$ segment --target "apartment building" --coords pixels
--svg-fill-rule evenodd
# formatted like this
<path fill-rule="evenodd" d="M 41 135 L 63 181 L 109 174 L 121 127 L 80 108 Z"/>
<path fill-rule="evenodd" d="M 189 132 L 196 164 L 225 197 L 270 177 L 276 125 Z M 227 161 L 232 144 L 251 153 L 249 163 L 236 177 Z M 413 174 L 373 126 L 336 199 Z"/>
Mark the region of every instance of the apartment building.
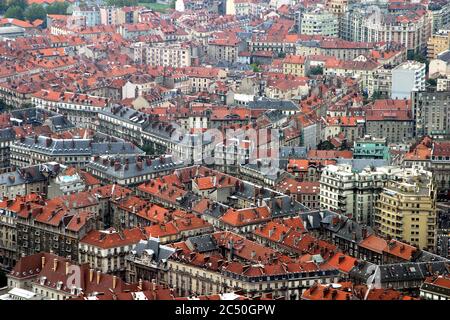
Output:
<path fill-rule="evenodd" d="M 415 136 L 436 136 L 438 137 L 450 134 L 450 95 L 448 91 L 421 90 L 423 91 L 412 92 L 412 111 L 415 123 Z"/>
<path fill-rule="evenodd" d="M 386 182 L 394 175 L 402 171 L 399 167 L 390 167 L 366 168 L 359 172 L 355 172 L 350 165 L 342 164 L 340 165 L 329 165 L 324 168 L 320 180 L 320 208 L 326 209 L 340 213 L 349 217 L 362 224 L 373 225 L 375 220 L 375 205 L 379 195 Z"/>
<path fill-rule="evenodd" d="M 229 38 L 215 38 L 208 41 L 207 50 L 207 54 L 209 58 L 213 59 L 213 61 L 225 61 L 231 63 L 237 62 L 238 57 L 240 40 L 234 36 Z"/>
<path fill-rule="evenodd" d="M 395 175 L 395 179 L 389 180 L 383 188 L 376 203 L 375 210 L 375 225 L 381 235 L 406 242 L 421 249 L 434 251 L 436 244 L 436 192 L 434 183 L 431 172 L 415 168 L 405 169 Z"/>
<path fill-rule="evenodd" d="M 174 162 L 171 156 L 163 155 L 159 157 L 141 156 L 124 156 L 120 157 L 114 156 L 99 156 L 93 157 L 91 161 L 86 165 L 86 171 L 96 177 L 102 182 L 106 184 L 116 183 L 123 186 L 132 187 L 157 177 L 166 175 L 183 166 L 183 161 Z"/>
<path fill-rule="evenodd" d="M 55 198 L 51 200 L 36 199 L 32 202 L 28 202 L 17 215 L 17 249 L 19 254 L 29 255 L 43 251 L 48 252 L 52 251 L 61 256 L 67 256 L 76 261 L 78 260 L 78 246 L 79 240 L 96 227 L 98 222 L 100 208 L 98 199 L 87 192 Z"/>
<path fill-rule="evenodd" d="M 131 251 L 134 246 L 146 237 L 145 233 L 140 228 L 126 229 L 117 231 L 112 228 L 105 230 L 92 230 L 83 237 L 79 242 L 79 253 L 78 262 L 81 264 L 88 263 L 91 268 L 99 272 L 113 274 L 122 278 L 125 276 L 126 267 L 125 258 Z"/>
<path fill-rule="evenodd" d="M 283 61 L 283 73 L 286 74 L 300 77 L 304 77 L 305 75 L 305 66 L 306 58 L 302 56 L 292 55 L 288 55 Z"/>
<path fill-rule="evenodd" d="M 145 153 L 130 142 L 96 142 L 92 139 L 54 139 L 49 137 L 37 135 L 33 137 L 23 137 L 11 145 L 11 164 L 17 166 L 22 167 L 32 165 L 45 163 L 54 161 L 64 165 L 68 165 L 83 168 L 86 164 L 90 162 L 91 157 L 96 155 L 107 154 L 141 155 Z"/>
<path fill-rule="evenodd" d="M 425 84 L 426 68 L 425 64 L 415 61 L 407 61 L 392 69 L 392 80 L 391 99 L 410 99 L 412 92 L 417 91 L 421 91 L 425 90 Z"/>
<path fill-rule="evenodd" d="M 379 138 L 385 137 L 388 144 L 393 143 L 404 143 L 412 140 L 414 136 L 414 122 L 410 100 L 376 100 L 372 106 L 366 111 L 366 134 Z"/>
<path fill-rule="evenodd" d="M 152 66 L 160 66 L 181 68 L 191 66 L 192 49 L 189 44 L 181 43 L 144 43 L 140 42 L 138 43 L 134 43 L 131 47 L 133 59 L 136 63 L 143 63 Z"/>
<path fill-rule="evenodd" d="M 48 90 L 42 90 L 35 93 L 31 96 L 31 102 L 38 108 L 64 114 L 68 120 L 78 127 L 94 129 L 96 128 L 98 112 L 108 105 L 108 99 L 106 98 L 69 92 L 59 92 Z"/>
<path fill-rule="evenodd" d="M 339 24 L 337 16 L 334 14 L 329 12 L 323 8 L 315 8 L 314 10 L 305 12 L 299 11 L 299 33 L 309 35 L 319 35 L 324 36 L 337 37 L 339 33 Z"/>
<path fill-rule="evenodd" d="M 350 6 L 342 17 L 340 28 L 340 38 L 347 40 L 361 42 L 371 42 L 390 41 L 399 43 L 405 46 L 408 51 L 413 52 L 423 52 L 426 50 L 427 42 L 432 33 L 432 12 L 424 10 L 411 10 L 405 9 L 394 12 L 390 11 L 381 5 L 373 5 L 370 3 L 360 3 L 356 2 Z"/>
<path fill-rule="evenodd" d="M 14 171 L 6 172 L 0 175 L 0 196 L 12 199 L 18 196 L 26 196 L 27 194 L 34 193 L 47 195 L 49 181 L 57 176 L 62 170 L 61 165 L 55 162 L 50 162 L 41 164 L 19 168 Z"/>
<path fill-rule="evenodd" d="M 432 60 L 432 59 L 436 59 L 438 55 L 439 54 L 444 51 L 450 49 L 450 30 L 443 30 L 434 34 L 428 39 L 427 46 L 427 59 Z"/>
<path fill-rule="evenodd" d="M 276 251 L 228 232 L 218 232 L 203 240 L 201 244 L 195 247 L 178 243 L 174 245 L 177 250 L 168 261 L 168 273 L 169 285 L 174 286 L 179 295 L 194 294 L 201 295 L 240 290 L 249 298 L 271 293 L 273 298 L 280 298 L 290 300 L 298 300 L 303 292 L 316 281 L 323 283 L 331 283 L 340 276 L 337 269 L 312 262 L 298 262 L 294 263 L 288 262 L 281 268 L 280 256 Z M 211 255 L 210 253 L 220 252 L 222 250 L 222 254 Z M 246 250 L 232 250 L 241 247 Z M 307 266 L 313 268 L 306 271 Z"/>
<path fill-rule="evenodd" d="M 437 194 L 439 201 L 448 201 L 450 192 L 450 141 L 435 141 L 432 146 L 431 151 L 431 164 L 430 168 L 433 173 L 433 177 L 436 185 L 437 190 Z"/>
<path fill-rule="evenodd" d="M 426 300 L 450 300 L 450 277 L 447 275 L 439 275 L 437 276 L 427 277 L 423 283 L 420 288 L 420 297 Z"/>
<path fill-rule="evenodd" d="M 139 241 L 125 258 L 126 262 L 126 280 L 129 282 L 135 282 L 140 279 L 145 280 L 154 280 L 159 284 L 168 285 L 168 260 L 176 250 L 174 247 L 161 244 L 160 238 L 153 238 L 151 237 L 147 240 L 143 240 Z"/>

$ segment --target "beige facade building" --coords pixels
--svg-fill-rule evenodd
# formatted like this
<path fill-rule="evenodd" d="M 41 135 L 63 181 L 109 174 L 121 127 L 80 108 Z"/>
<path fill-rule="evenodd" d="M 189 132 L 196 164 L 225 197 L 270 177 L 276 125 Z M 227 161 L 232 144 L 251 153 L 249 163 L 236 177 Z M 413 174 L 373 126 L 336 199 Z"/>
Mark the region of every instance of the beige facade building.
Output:
<path fill-rule="evenodd" d="M 442 32 L 434 34 L 428 39 L 427 46 L 427 57 L 429 60 L 434 59 L 436 59 L 438 54 L 446 50 L 450 49 L 450 30 L 445 31 L 447 32 Z"/>
<path fill-rule="evenodd" d="M 305 57 L 296 55 L 288 55 L 283 61 L 283 73 L 286 74 L 303 77 L 304 75 L 305 77 Z"/>
<path fill-rule="evenodd" d="M 423 249 L 433 250 L 435 247 L 436 231 L 435 227 L 436 223 L 436 194 L 431 172 L 415 168 L 406 169 L 394 179 L 390 180 L 383 189 L 377 202 L 375 210 L 375 224 L 378 230 L 381 235 L 409 243 Z"/>

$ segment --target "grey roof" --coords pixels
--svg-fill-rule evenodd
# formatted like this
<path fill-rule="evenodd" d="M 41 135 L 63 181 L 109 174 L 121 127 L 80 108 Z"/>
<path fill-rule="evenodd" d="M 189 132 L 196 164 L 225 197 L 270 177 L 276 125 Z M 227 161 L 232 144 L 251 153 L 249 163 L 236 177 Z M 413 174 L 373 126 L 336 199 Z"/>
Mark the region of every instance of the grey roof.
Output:
<path fill-rule="evenodd" d="M 217 243 L 210 233 L 205 235 L 201 235 L 193 237 L 189 237 L 186 242 L 188 246 L 191 250 L 194 250 L 200 253 L 205 252 L 213 251 L 217 249 L 218 249 Z"/>
<path fill-rule="evenodd" d="M 58 113 L 51 111 L 38 108 L 27 108 L 25 109 L 12 110 L 10 113 L 12 122 L 16 119 L 22 122 L 18 125 L 29 124 L 41 125 L 45 123 L 57 130 L 64 130 L 69 129 L 75 126 L 62 115 Z"/>
<path fill-rule="evenodd" d="M 322 219 L 321 223 L 324 228 L 334 233 L 336 237 L 339 237 L 351 241 L 358 243 L 364 239 L 363 234 L 363 229 L 365 228 L 367 232 L 367 235 L 374 233 L 372 228 L 367 226 L 362 225 L 352 220 L 347 217 L 333 212 L 329 212 L 331 213 Z M 339 217 L 339 221 L 337 223 L 333 223 L 333 217 Z"/>
<path fill-rule="evenodd" d="M 384 265 L 380 266 L 381 282 L 404 281 L 423 281 L 426 277 L 431 276 L 435 273 L 443 274 L 447 274 L 450 272 L 446 267 L 446 263 L 441 261 L 439 262 L 433 262 L 427 263 L 423 262 L 419 263 L 400 263 L 396 264 Z"/>
<path fill-rule="evenodd" d="M 20 168 L 13 172 L 9 172 L 0 174 L 0 185 L 14 186 L 17 185 L 33 183 L 45 181 L 47 178 L 45 174 L 51 176 L 55 176 L 61 171 L 61 167 L 58 163 L 52 162 L 50 163 L 42 164 L 26 167 Z"/>
<path fill-rule="evenodd" d="M 413 256 L 412 260 L 415 262 L 428 262 L 443 261 L 448 262 L 450 261 L 446 258 L 432 253 L 427 251 L 421 250 L 416 250 L 417 254 Z"/>
<path fill-rule="evenodd" d="M 44 136 L 40 136 L 36 137 L 26 137 L 20 141 L 16 141 L 14 144 L 47 154 L 52 156 L 73 154 L 91 156 L 89 155 L 124 154 L 144 154 L 144 152 L 133 144 L 129 142 L 92 142 L 92 139 L 55 139 Z"/>
<path fill-rule="evenodd" d="M 278 109 L 274 110 L 272 110 L 266 111 L 264 115 L 265 115 L 270 122 L 273 123 L 277 122 L 283 119 L 286 119 L 287 117 L 286 115 L 282 113 L 282 110 Z"/>
<path fill-rule="evenodd" d="M 25 29 L 17 26 L 10 26 L 8 27 L 0 27 L 0 35 L 5 35 L 19 33 L 24 33 L 25 31 Z"/>
<path fill-rule="evenodd" d="M 110 116 L 119 120 L 125 121 L 126 122 L 131 123 L 136 126 L 144 127 L 148 125 L 153 118 L 154 120 L 154 116 L 138 111 L 134 109 L 123 106 L 117 105 L 109 106 L 100 111 L 99 113 Z"/>
<path fill-rule="evenodd" d="M 287 159 L 291 158 L 298 159 L 305 159 L 307 155 L 307 148 L 305 147 L 293 147 L 284 146 L 280 147 L 280 158 L 283 159 Z"/>
<path fill-rule="evenodd" d="M 332 212 L 327 210 L 312 210 L 310 211 L 304 212 L 299 214 L 300 217 L 304 223 L 305 227 L 307 230 L 318 229 L 322 227 L 322 221 L 325 221 L 333 217 L 335 213 Z"/>
<path fill-rule="evenodd" d="M 265 199 L 267 204 L 271 209 L 271 216 L 275 218 L 284 216 L 293 215 L 300 212 L 304 212 L 310 210 L 305 206 L 297 201 L 292 199 L 288 196 L 284 195 L 283 196 L 277 197 L 270 199 Z"/>
<path fill-rule="evenodd" d="M 417 282 L 424 281 L 426 277 L 432 276 L 436 273 L 442 274 L 449 274 L 449 271 L 446 266 L 446 263 L 442 261 L 430 262 L 429 263 L 423 262 L 418 263 L 416 262 L 409 262 L 384 265 L 379 266 L 380 278 L 382 283 L 398 282 L 417 281 Z M 351 270 L 349 274 L 351 278 L 359 279 L 365 281 L 373 274 L 373 270 L 377 267 L 375 264 L 365 261 L 359 261 L 357 265 Z"/>
<path fill-rule="evenodd" d="M 44 124 L 46 124 L 54 128 L 55 131 L 61 131 L 73 128 L 75 127 L 69 120 L 62 115 L 57 115 L 49 118 L 44 121 Z"/>
<path fill-rule="evenodd" d="M 271 159 L 269 163 L 269 161 L 263 161 L 268 159 L 259 159 L 265 165 L 259 166 L 258 163 L 254 163 L 240 164 L 241 167 L 245 167 L 253 170 L 260 173 L 260 174 L 264 176 L 268 179 L 276 182 L 280 181 L 285 177 L 287 173 L 284 169 L 280 169 L 280 161 L 276 162 Z M 267 164 L 272 166 L 269 172 Z M 278 168 L 275 171 L 274 168 Z"/>
<path fill-rule="evenodd" d="M 147 254 L 152 253 L 152 260 L 156 262 L 162 262 L 166 260 L 175 252 L 174 248 L 161 244 L 159 239 L 150 237 L 147 241 L 143 240 L 136 244 L 132 251 L 133 255 L 140 257 L 145 253 Z"/>
<path fill-rule="evenodd" d="M 218 219 L 224 215 L 228 208 L 228 206 L 218 202 L 212 202 L 211 204 L 211 208 L 207 208 L 203 213 L 207 215 L 211 216 L 217 219 Z"/>
<path fill-rule="evenodd" d="M 5 129 L 0 129 L 0 141 L 11 141 L 15 139 L 16 135 L 14 130 L 12 129 L 14 128 L 3 128 Z"/>
<path fill-rule="evenodd" d="M 262 99 L 261 100 L 251 101 L 248 104 L 248 108 L 253 109 L 279 110 L 288 111 L 299 111 L 299 106 L 298 106 L 294 103 L 292 101 L 284 100 Z"/>
<path fill-rule="evenodd" d="M 445 63 L 450 63 L 450 50 L 447 50 L 443 52 L 439 54 L 438 54 L 437 58 L 440 60 L 447 62 Z"/>
<path fill-rule="evenodd" d="M 133 156 L 122 155 L 118 156 L 104 156 L 96 158 L 90 161 L 87 167 L 103 172 L 106 176 L 124 179 L 170 170 L 178 169 L 184 167 L 184 161 L 173 161 L 172 156 L 162 156 L 156 158 L 148 156 Z"/>
<path fill-rule="evenodd" d="M 389 165 L 389 161 L 382 159 L 344 159 L 340 158 L 338 159 L 337 160 L 337 164 L 348 164 L 352 166 L 352 170 L 359 172 L 361 172 L 364 168 L 371 167 L 380 167 Z"/>

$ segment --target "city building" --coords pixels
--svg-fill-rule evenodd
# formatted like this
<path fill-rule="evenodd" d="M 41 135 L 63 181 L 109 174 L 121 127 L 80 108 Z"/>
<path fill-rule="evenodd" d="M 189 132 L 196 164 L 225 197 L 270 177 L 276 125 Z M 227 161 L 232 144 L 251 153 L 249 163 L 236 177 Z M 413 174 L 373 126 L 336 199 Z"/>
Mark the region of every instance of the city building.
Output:
<path fill-rule="evenodd" d="M 419 62 L 413 61 L 407 61 L 392 69 L 392 80 L 391 99 L 410 99 L 412 92 L 421 91 L 425 91 L 425 64 Z"/>
<path fill-rule="evenodd" d="M 437 91 L 431 90 L 423 91 L 412 92 L 412 111 L 415 123 L 415 135 L 420 137 L 423 136 L 427 136 L 446 137 L 450 132 L 450 96 L 448 91 Z"/>
<path fill-rule="evenodd" d="M 430 277 L 426 278 L 424 282 L 420 288 L 420 295 L 423 299 L 428 300 L 450 300 L 450 278 L 445 275 L 440 275 L 438 276 Z"/>
<path fill-rule="evenodd" d="M 83 237 L 79 242 L 79 253 L 78 262 L 81 264 L 88 263 L 91 269 L 104 273 L 113 274 L 124 279 L 126 269 L 125 258 L 131 251 L 134 246 L 146 237 L 145 233 L 139 228 L 121 230 L 117 231 L 112 228 L 105 230 L 92 230 Z"/>
<path fill-rule="evenodd" d="M 392 167 L 365 168 L 360 172 L 353 172 L 351 165 L 328 165 L 323 169 L 320 181 L 320 208 L 326 209 L 343 214 L 358 222 L 373 226 L 375 219 L 375 208 L 377 200 L 384 186 L 390 178 L 402 171 L 400 168 Z"/>
<path fill-rule="evenodd" d="M 390 156 L 389 149 L 386 138 L 377 138 L 367 135 L 362 138 L 355 140 L 354 145 L 353 155 L 355 159 L 376 159 L 389 160 Z"/>
<path fill-rule="evenodd" d="M 396 179 L 389 180 L 382 190 L 376 203 L 375 212 L 375 225 L 378 229 L 381 235 L 409 243 L 421 249 L 435 250 L 436 242 L 436 189 L 431 172 L 419 169 L 411 168 L 413 169 L 405 169 L 396 175 Z"/>

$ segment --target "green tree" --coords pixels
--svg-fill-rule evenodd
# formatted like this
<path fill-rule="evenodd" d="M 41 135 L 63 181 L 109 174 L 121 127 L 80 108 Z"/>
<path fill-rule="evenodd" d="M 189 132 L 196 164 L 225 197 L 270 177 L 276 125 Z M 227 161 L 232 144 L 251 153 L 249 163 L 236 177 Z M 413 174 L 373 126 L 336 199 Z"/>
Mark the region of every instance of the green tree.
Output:
<path fill-rule="evenodd" d="M 28 5 L 28 0 L 10 0 L 8 1 L 1 1 L 7 3 L 7 7 L 12 7 L 17 6 L 25 10 Z"/>
<path fill-rule="evenodd" d="M 0 3 L 0 13 L 4 13 L 7 9 L 8 8 L 6 3 L 2 1 Z"/>
<path fill-rule="evenodd" d="M 254 73 L 255 72 L 261 72 L 261 70 L 258 64 L 256 63 L 252 63 L 250 66 L 252 67 Z"/>
<path fill-rule="evenodd" d="M 432 78 L 426 80 L 426 81 L 429 86 L 433 87 L 437 86 L 437 80 L 435 79 L 430 79 Z"/>
<path fill-rule="evenodd" d="M 5 14 L 5 17 L 8 18 L 16 18 L 14 19 L 24 20 L 24 12 L 22 8 L 18 6 L 12 6 L 8 8 Z"/>
<path fill-rule="evenodd" d="M 312 68 L 311 68 L 309 72 L 310 75 L 322 75 L 323 73 L 323 67 L 321 66 L 316 66 Z"/>
<path fill-rule="evenodd" d="M 47 13 L 45 9 L 42 5 L 38 4 L 33 4 L 27 8 L 24 13 L 25 18 L 29 21 L 32 22 L 38 19 L 45 20 Z"/>
<path fill-rule="evenodd" d="M 382 95 L 379 91 L 374 91 L 371 98 L 372 100 L 376 100 L 381 99 Z"/>
<path fill-rule="evenodd" d="M 334 148 L 334 146 L 330 141 L 326 140 L 325 141 L 321 141 L 318 146 L 317 149 L 320 150 L 333 150 Z"/>
<path fill-rule="evenodd" d="M 7 279 L 6 274 L 5 272 L 0 270 L 0 287 L 5 287 L 7 284 Z"/>
<path fill-rule="evenodd" d="M 130 6 L 134 6 L 138 5 L 138 0 L 107 0 L 106 3 L 107 5 L 112 6 L 121 7 Z"/>
<path fill-rule="evenodd" d="M 47 14 L 54 14 L 65 15 L 67 14 L 67 10 L 69 6 L 69 4 L 65 2 L 55 2 L 47 6 L 46 10 L 47 12 Z"/>

